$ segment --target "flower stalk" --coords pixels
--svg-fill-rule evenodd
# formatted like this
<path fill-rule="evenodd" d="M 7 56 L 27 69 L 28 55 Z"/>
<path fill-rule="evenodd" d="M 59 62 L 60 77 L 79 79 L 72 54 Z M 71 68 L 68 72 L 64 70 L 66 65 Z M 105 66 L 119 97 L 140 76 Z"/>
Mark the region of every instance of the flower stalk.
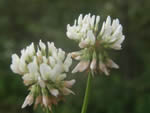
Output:
<path fill-rule="evenodd" d="M 47 113 L 53 113 L 52 109 L 51 112 L 47 107 L 46 112 Z"/>
<path fill-rule="evenodd" d="M 81 113 L 86 113 L 89 99 L 90 92 L 91 86 L 91 78 L 92 80 L 91 76 L 91 72 L 89 72 L 88 77 L 86 88 L 84 99 Z"/>

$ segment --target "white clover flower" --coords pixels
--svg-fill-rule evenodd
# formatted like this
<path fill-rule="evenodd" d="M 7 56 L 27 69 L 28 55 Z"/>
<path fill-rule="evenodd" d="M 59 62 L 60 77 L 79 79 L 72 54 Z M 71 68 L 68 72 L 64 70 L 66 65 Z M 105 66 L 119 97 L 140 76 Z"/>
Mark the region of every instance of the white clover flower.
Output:
<path fill-rule="evenodd" d="M 120 67 L 109 58 L 107 53 L 107 49 L 112 49 L 119 50 L 121 49 L 121 45 L 125 37 L 122 32 L 122 25 L 120 24 L 118 19 L 112 20 L 112 24 L 110 16 L 107 17 L 106 22 L 103 22 L 103 24 L 101 28 L 99 27 L 100 17 L 101 16 L 94 16 L 96 15 L 91 16 L 90 14 L 83 16 L 81 13 L 77 21 L 76 19 L 73 26 L 70 26 L 70 24 L 67 25 L 67 30 L 66 34 L 69 39 L 76 40 L 79 44 L 79 46 L 82 50 L 76 52 L 72 52 L 72 57 L 75 59 L 80 61 L 78 65 L 74 68 L 73 73 L 78 72 L 82 72 L 86 70 L 90 70 L 93 72 L 97 72 L 99 69 L 99 71 L 104 73 L 107 75 L 109 75 L 109 69 L 107 68 L 118 68 Z"/>
<path fill-rule="evenodd" d="M 119 20 L 117 19 L 113 20 L 112 25 L 111 23 L 111 19 L 109 15 L 106 20 L 106 22 L 103 22 L 102 28 L 100 34 L 99 32 L 98 38 L 101 42 L 101 43 L 106 45 L 108 47 L 114 49 L 119 50 L 121 49 L 121 45 L 125 38 L 125 37 L 122 33 L 122 26 L 123 25 L 119 24 Z"/>
<path fill-rule="evenodd" d="M 53 104 L 57 104 L 58 101 L 62 99 L 63 95 L 70 94 L 70 93 L 74 94 L 69 88 L 75 83 L 75 79 L 69 81 L 65 80 L 67 76 L 66 72 L 68 72 L 70 67 L 72 63 L 71 54 L 66 54 L 62 49 L 58 49 L 55 47 L 53 41 L 52 43 L 48 42 L 46 46 L 40 39 L 39 45 L 36 50 L 33 43 L 25 49 L 21 50 L 21 54 L 20 58 L 17 54 L 12 54 L 12 60 L 11 69 L 14 73 L 22 75 L 22 79 L 23 79 L 25 85 L 29 86 L 30 93 L 29 94 L 26 98 L 24 103 L 21 108 L 27 107 L 25 106 L 33 104 L 35 98 L 35 107 L 39 104 L 43 105 L 48 108 L 51 109 L 51 105 Z"/>
<path fill-rule="evenodd" d="M 89 46 L 93 45 L 95 44 L 95 40 L 96 40 L 95 34 L 98 28 L 98 25 L 100 18 L 98 15 L 96 18 L 96 24 L 95 21 L 95 15 L 92 16 L 92 18 L 90 14 L 84 16 L 84 19 L 81 13 L 77 21 L 76 19 L 73 26 L 70 26 L 70 24 L 67 25 L 67 33 L 66 33 L 68 37 L 68 38 L 79 41 L 79 47 L 83 48 Z"/>

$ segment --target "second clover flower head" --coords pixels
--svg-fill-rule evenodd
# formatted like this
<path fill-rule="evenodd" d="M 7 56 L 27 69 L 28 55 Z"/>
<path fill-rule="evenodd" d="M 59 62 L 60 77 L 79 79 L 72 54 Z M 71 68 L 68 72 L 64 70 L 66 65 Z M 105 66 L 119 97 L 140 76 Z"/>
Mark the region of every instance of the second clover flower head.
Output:
<path fill-rule="evenodd" d="M 79 48 L 80 46 L 81 50 L 76 52 L 72 52 L 72 57 L 77 60 L 81 60 L 80 61 L 77 66 L 76 66 L 72 72 L 74 73 L 77 72 L 81 72 L 87 70 L 87 69 L 93 71 L 91 72 L 95 72 L 99 71 L 104 73 L 107 75 L 109 75 L 109 69 L 107 68 L 119 68 L 119 67 L 114 61 L 109 58 L 107 51 L 109 49 L 121 50 L 121 45 L 125 38 L 125 37 L 122 32 L 122 25 L 120 24 L 118 19 L 111 20 L 110 16 L 109 15 L 104 23 L 103 21 L 102 27 L 99 27 L 100 17 L 101 16 L 94 16 L 96 15 L 91 16 L 91 14 L 85 15 L 84 18 L 82 14 L 79 15 L 78 20 L 75 20 L 74 24 L 72 27 L 69 23 L 67 26 L 67 32 L 66 34 L 68 38 L 77 41 L 79 44 Z"/>
<path fill-rule="evenodd" d="M 57 104 L 58 101 L 63 100 L 64 95 L 67 95 L 71 93 L 74 94 L 70 89 L 75 82 L 75 80 L 65 80 L 67 76 L 66 72 L 68 72 L 70 67 L 72 63 L 71 54 L 66 54 L 62 49 L 58 49 L 55 47 L 53 42 L 48 42 L 46 46 L 42 41 L 40 41 L 36 51 L 33 43 L 26 48 L 21 51 L 21 55 L 20 57 L 16 54 L 12 54 L 12 61 L 11 68 L 14 73 L 22 75 L 22 78 L 26 86 L 29 86 L 30 93 L 29 94 L 26 98 L 23 105 L 22 104 L 22 108 L 26 107 L 27 105 L 31 105 L 35 100 L 35 107 L 39 104 L 51 110 L 51 107 L 53 104 Z"/>

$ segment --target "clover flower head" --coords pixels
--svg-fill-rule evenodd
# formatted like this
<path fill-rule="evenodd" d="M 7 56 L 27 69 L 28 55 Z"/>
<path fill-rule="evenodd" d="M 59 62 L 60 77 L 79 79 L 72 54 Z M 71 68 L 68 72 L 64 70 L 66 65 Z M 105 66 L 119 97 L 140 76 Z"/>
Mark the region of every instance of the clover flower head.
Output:
<path fill-rule="evenodd" d="M 80 61 L 77 65 L 72 72 L 74 73 L 77 72 L 82 72 L 88 69 L 92 71 L 92 72 L 96 72 L 99 71 L 104 73 L 107 75 L 109 75 L 109 69 L 107 68 L 119 68 L 119 67 L 114 61 L 109 58 L 107 51 L 109 49 L 119 50 L 121 49 L 121 45 L 125 37 L 122 32 L 122 25 L 120 24 L 118 19 L 114 19 L 111 23 L 111 18 L 109 15 L 106 20 L 106 21 L 103 22 L 102 27 L 99 26 L 100 18 L 100 16 L 94 16 L 96 15 L 91 16 L 91 14 L 88 14 L 83 17 L 83 16 L 81 13 L 77 21 L 76 19 L 73 26 L 70 26 L 70 24 L 67 25 L 67 30 L 66 34 L 68 38 L 74 40 L 78 42 L 81 49 L 80 51 L 72 52 L 72 57 L 75 59 Z"/>
<path fill-rule="evenodd" d="M 15 73 L 21 75 L 25 85 L 30 87 L 29 88 L 30 92 L 28 96 L 26 98 L 22 106 L 22 108 L 26 107 L 27 105 L 31 105 L 35 102 L 35 107 L 39 104 L 40 104 L 51 111 L 51 106 L 58 103 L 58 101 L 63 100 L 64 96 L 70 94 L 70 93 L 74 94 L 74 92 L 70 90 L 70 89 L 75 82 L 75 80 L 65 80 L 67 76 L 66 72 L 68 72 L 70 67 L 72 63 L 71 54 L 66 54 L 63 50 L 59 48 L 59 49 L 56 48 L 53 42 L 48 42 L 47 45 L 45 44 L 40 40 L 39 44 L 36 51 L 33 43 L 30 45 L 26 47 L 26 49 L 21 50 L 21 54 L 20 58 L 17 54 L 12 54 L 12 59 L 11 70 Z"/>
<path fill-rule="evenodd" d="M 101 45 L 102 43 L 105 47 L 110 48 L 117 50 L 120 50 L 121 49 L 121 45 L 125 38 L 125 37 L 122 33 L 122 26 L 123 25 L 119 24 L 119 20 L 117 19 L 113 20 L 111 24 L 111 18 L 112 17 L 108 16 L 105 23 L 104 21 L 100 32 L 97 38 L 101 41 Z"/>
<path fill-rule="evenodd" d="M 86 47 L 87 46 L 94 45 L 96 40 L 95 34 L 98 29 L 98 24 L 100 20 L 100 16 L 94 16 L 96 15 L 91 16 L 91 14 L 85 15 L 84 18 L 82 14 L 81 13 L 79 17 L 77 21 L 76 19 L 73 26 L 70 26 L 70 24 L 67 25 L 67 33 L 66 33 L 68 37 L 69 38 L 74 40 L 79 41 L 79 47 L 82 48 Z"/>

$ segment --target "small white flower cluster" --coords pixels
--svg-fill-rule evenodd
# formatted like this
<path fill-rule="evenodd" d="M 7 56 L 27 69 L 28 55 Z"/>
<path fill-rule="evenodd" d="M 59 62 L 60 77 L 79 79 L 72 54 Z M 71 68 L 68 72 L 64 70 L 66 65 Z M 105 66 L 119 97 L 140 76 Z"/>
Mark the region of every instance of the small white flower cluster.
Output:
<path fill-rule="evenodd" d="M 77 21 L 76 19 L 73 26 L 70 26 L 70 24 L 67 25 L 67 33 L 66 33 L 68 37 L 68 38 L 79 41 L 79 47 L 82 48 L 89 46 L 94 45 L 96 40 L 95 33 L 96 33 L 98 29 L 98 25 L 100 20 L 100 16 L 97 16 L 93 15 L 92 18 L 90 14 L 86 15 L 85 15 L 84 19 L 82 14 L 81 13 L 79 17 Z M 96 23 L 95 21 L 95 17 L 96 18 Z"/>
<path fill-rule="evenodd" d="M 101 29 L 99 33 L 98 29 L 100 20 L 100 16 L 94 16 L 96 15 L 91 16 L 90 14 L 84 16 L 84 19 L 82 14 L 79 16 L 77 21 L 76 19 L 73 26 L 70 26 L 70 24 L 67 25 L 67 33 L 68 38 L 79 41 L 79 47 L 82 48 L 87 48 L 88 46 L 92 46 L 99 42 L 101 44 L 105 44 L 107 48 L 112 48 L 117 50 L 121 49 L 121 45 L 125 37 L 124 36 L 122 33 L 122 25 L 120 24 L 118 19 L 113 20 L 112 25 L 111 23 L 111 19 L 109 15 L 107 18 L 105 23 L 104 21 Z"/>
<path fill-rule="evenodd" d="M 92 72 L 97 72 L 99 69 L 99 71 L 104 73 L 107 75 L 109 75 L 109 69 L 107 68 L 119 68 L 119 66 L 113 61 L 109 58 L 107 54 L 106 49 L 113 48 L 111 49 L 119 50 L 121 49 L 121 45 L 125 37 L 122 32 L 122 25 L 120 24 L 118 19 L 113 20 L 111 25 L 111 19 L 109 15 L 107 18 L 105 23 L 104 21 L 102 27 L 99 31 L 99 28 L 100 16 L 94 16 L 96 15 L 91 16 L 90 14 L 86 15 L 83 18 L 82 14 L 81 14 L 76 22 L 76 19 L 75 22 L 73 26 L 67 25 L 67 33 L 66 33 L 68 38 L 71 39 L 75 40 L 79 42 L 79 47 L 83 49 L 81 51 L 73 52 L 72 53 L 72 57 L 77 60 L 80 60 L 80 63 L 76 66 L 72 72 L 74 73 L 77 72 L 82 72 L 88 69 L 89 67 Z"/>
<path fill-rule="evenodd" d="M 99 33 L 98 38 L 99 39 L 101 44 L 105 44 L 107 48 L 108 47 L 116 50 L 120 50 L 121 49 L 121 45 L 125 38 L 125 37 L 122 33 L 122 26 L 123 25 L 119 24 L 119 20 L 117 19 L 113 20 L 111 25 L 111 20 L 110 16 L 108 16 L 105 23 L 104 21 L 101 29 L 101 32 Z"/>
<path fill-rule="evenodd" d="M 71 93 L 74 94 L 69 88 L 75 83 L 75 80 L 65 81 L 66 76 L 66 72 L 68 72 L 70 67 L 72 63 L 71 54 L 66 55 L 64 51 L 60 48 L 58 49 L 55 47 L 53 41 L 52 43 L 48 42 L 46 46 L 40 39 L 39 45 L 37 51 L 36 51 L 33 43 L 26 48 L 21 51 L 21 57 L 20 57 L 16 54 L 12 54 L 12 61 L 11 68 L 13 72 L 22 75 L 23 80 L 25 85 L 30 86 L 30 92 L 28 96 L 27 96 L 23 105 L 22 104 L 22 108 L 27 107 L 25 106 L 33 104 L 34 98 L 35 100 L 35 107 L 38 104 L 44 105 L 44 106 L 49 108 L 50 110 L 52 104 L 56 104 L 58 101 L 62 99 L 63 95 L 67 95 Z"/>

